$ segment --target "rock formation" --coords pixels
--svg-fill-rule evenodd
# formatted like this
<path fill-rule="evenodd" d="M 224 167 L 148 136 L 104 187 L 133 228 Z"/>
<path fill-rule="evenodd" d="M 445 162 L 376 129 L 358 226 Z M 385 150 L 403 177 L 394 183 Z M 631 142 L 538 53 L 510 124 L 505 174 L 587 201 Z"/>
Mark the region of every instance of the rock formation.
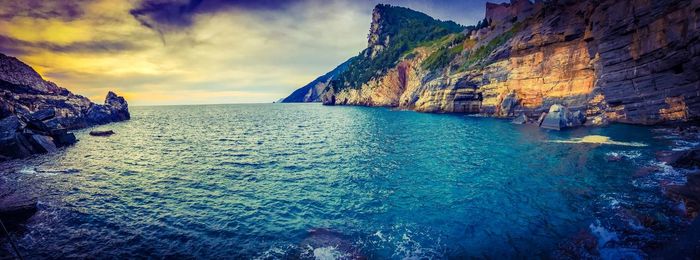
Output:
<path fill-rule="evenodd" d="M 76 143 L 76 137 L 67 131 L 85 127 L 119 121 L 128 120 L 130 116 L 126 100 L 112 92 L 109 92 L 103 105 L 95 104 L 86 98 L 72 93 L 66 89 L 59 87 L 55 84 L 45 80 L 32 68 L 15 58 L 0 54 L 0 160 L 25 157 L 37 153 L 53 152 L 58 148 Z"/>
<path fill-rule="evenodd" d="M 562 0 L 531 3 L 525 0 L 514 0 L 509 4 L 488 4 L 486 16 L 492 20 L 487 28 L 465 27 L 464 31 L 452 33 L 441 38 L 421 42 L 408 50 L 387 68 L 359 81 L 335 79 L 320 96 L 325 104 L 342 105 L 388 106 L 427 112 L 474 113 L 499 117 L 513 117 L 524 113 L 529 118 L 536 118 L 556 104 L 565 107 L 572 112 L 580 111 L 586 118 L 587 124 L 602 124 L 606 122 L 649 124 L 697 119 L 700 115 L 700 74 L 696 72 L 700 64 L 700 1 L 678 0 L 606 0 L 578 1 Z M 373 16 L 368 47 L 369 57 L 393 48 L 397 44 L 392 37 L 378 37 L 375 32 L 391 31 L 387 24 L 378 25 L 377 17 Z M 351 75 L 360 68 L 350 65 L 344 75 Z M 380 20 L 389 18 L 389 14 L 379 13 Z"/>
<path fill-rule="evenodd" d="M 288 103 L 313 102 L 321 102 L 321 95 L 325 89 L 334 78 L 347 69 L 349 61 L 345 62 L 326 74 L 317 78 L 313 81 L 295 91 L 287 97 L 281 100 L 281 102 Z"/>

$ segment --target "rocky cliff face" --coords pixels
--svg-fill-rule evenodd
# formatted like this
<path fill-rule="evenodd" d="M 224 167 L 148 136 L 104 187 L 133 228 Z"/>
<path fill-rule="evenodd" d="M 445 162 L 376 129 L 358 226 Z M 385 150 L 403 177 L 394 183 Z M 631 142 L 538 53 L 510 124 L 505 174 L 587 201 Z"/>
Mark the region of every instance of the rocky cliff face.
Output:
<path fill-rule="evenodd" d="M 0 160 L 14 158 L 21 158 L 35 153 L 52 152 L 58 147 L 69 145 L 75 142 L 75 136 L 67 131 L 71 130 L 101 124 L 126 120 L 130 117 L 126 100 L 112 92 L 108 93 L 104 104 L 95 104 L 85 97 L 73 94 L 69 91 L 43 79 L 34 69 L 15 58 L 0 54 Z"/>
<path fill-rule="evenodd" d="M 361 83 L 328 88 L 322 96 L 325 104 L 389 106 L 428 112 L 478 113 L 490 116 L 510 117 L 522 114 L 530 118 L 537 118 L 555 104 L 584 113 L 588 123 L 619 122 L 645 124 L 696 119 L 700 116 L 700 76 L 697 69 L 700 65 L 700 1 L 676 0 L 651 1 L 647 0 L 550 1 L 532 4 L 514 0 L 510 5 L 492 5 L 485 14 L 495 20 L 486 28 L 467 27 L 463 32 L 452 34 L 412 49 L 389 69 Z"/>
<path fill-rule="evenodd" d="M 281 102 L 288 103 L 313 102 L 321 102 L 321 95 L 328 86 L 332 80 L 340 74 L 347 70 L 349 61 L 346 61 L 331 71 L 317 78 L 313 81 L 306 85 L 298 89 L 291 94 L 287 97 L 281 100 Z"/>

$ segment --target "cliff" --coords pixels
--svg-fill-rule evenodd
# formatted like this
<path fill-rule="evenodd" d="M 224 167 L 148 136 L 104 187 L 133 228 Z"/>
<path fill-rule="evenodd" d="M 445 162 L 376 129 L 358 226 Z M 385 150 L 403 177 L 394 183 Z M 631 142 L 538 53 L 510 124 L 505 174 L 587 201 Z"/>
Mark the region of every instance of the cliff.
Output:
<path fill-rule="evenodd" d="M 57 147 L 70 145 L 76 141 L 74 135 L 67 131 L 91 126 L 130 119 L 127 101 L 111 91 L 107 94 L 104 104 L 95 104 L 85 97 L 73 94 L 69 91 L 43 79 L 34 69 L 15 58 L 0 54 L 0 160 L 25 157 L 32 154 L 55 151 Z"/>
<path fill-rule="evenodd" d="M 356 56 L 351 58 L 334 70 L 292 93 L 284 102 L 298 102 L 305 99 L 301 96 L 309 94 L 310 99 L 303 102 L 312 102 L 321 101 L 323 95 L 333 86 L 340 88 L 361 84 L 375 77 L 381 76 L 394 66 L 397 61 L 408 51 L 418 46 L 453 33 L 462 32 L 465 28 L 453 22 L 436 20 L 425 14 L 405 8 L 380 4 L 375 7 L 373 11 L 367 47 Z"/>
<path fill-rule="evenodd" d="M 486 14 L 491 20 L 486 28 L 470 27 L 412 47 L 385 69 L 358 81 L 334 81 L 322 94 L 324 104 L 340 105 L 388 106 L 427 112 L 474 113 L 499 117 L 510 117 L 521 115 L 532 121 L 548 111 L 553 104 L 564 106 L 573 112 L 583 112 L 589 125 L 610 122 L 646 124 L 697 119 L 700 114 L 700 77 L 697 72 L 700 62 L 700 31 L 700 1 L 674 0 L 649 1 L 645 0 L 549 1 L 545 3 L 514 0 L 509 4 L 488 5 Z M 374 17 L 370 32 L 370 53 L 395 48 L 390 40 L 377 49 L 374 34 L 380 26 Z M 345 74 L 359 73 L 351 65 Z"/>
<path fill-rule="evenodd" d="M 317 78 L 311 82 L 295 91 L 287 97 L 281 100 L 281 102 L 286 103 L 318 102 L 321 102 L 321 95 L 330 82 L 341 73 L 347 70 L 350 59 L 337 67 L 331 71 Z"/>

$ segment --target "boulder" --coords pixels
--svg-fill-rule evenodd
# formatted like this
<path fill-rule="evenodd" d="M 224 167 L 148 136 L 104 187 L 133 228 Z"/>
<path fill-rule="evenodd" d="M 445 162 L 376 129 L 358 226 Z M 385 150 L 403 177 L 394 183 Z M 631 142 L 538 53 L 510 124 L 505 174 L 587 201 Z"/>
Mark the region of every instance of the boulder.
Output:
<path fill-rule="evenodd" d="M 541 126 L 543 122 L 547 115 L 547 112 L 542 112 L 542 113 L 539 117 L 537 121 L 537 125 L 540 126 Z"/>
<path fill-rule="evenodd" d="M 43 121 L 51 119 L 55 117 L 55 110 L 51 108 L 47 109 L 45 109 L 39 110 L 28 115 L 27 114 L 27 119 L 30 121 Z"/>
<path fill-rule="evenodd" d="M 580 126 L 585 124 L 586 118 L 584 114 L 580 111 L 576 111 L 572 113 L 571 123 L 572 121 L 573 126 Z"/>
<path fill-rule="evenodd" d="M 583 125 L 585 122 L 585 116 L 580 111 L 570 112 L 569 109 L 562 105 L 555 104 L 550 107 L 549 111 L 541 123 L 540 127 L 548 129 L 559 130 L 566 128 L 574 127 Z"/>
<path fill-rule="evenodd" d="M 668 194 L 672 197 L 684 202 L 686 204 L 687 212 L 691 217 L 695 217 L 700 209 L 700 174 L 692 174 L 687 176 L 687 180 L 686 184 L 682 185 L 670 186 L 667 189 Z"/>
<path fill-rule="evenodd" d="M 13 196 L 11 197 L 7 197 L 0 201 L 0 218 L 7 229 L 11 229 L 24 222 L 35 214 L 37 210 L 37 199 L 19 198 Z"/>
<path fill-rule="evenodd" d="M 114 134 L 115 132 L 111 130 L 101 131 L 97 131 L 91 131 L 89 134 L 93 136 L 109 136 Z"/>
<path fill-rule="evenodd" d="M 516 124 L 526 124 L 528 121 L 528 119 L 526 115 L 524 114 L 520 114 L 520 115 L 512 120 L 511 123 Z"/>
<path fill-rule="evenodd" d="M 62 147 L 71 145 L 76 143 L 77 139 L 73 133 L 69 133 L 65 132 L 67 133 L 57 134 L 53 135 L 55 145 L 59 147 Z"/>
<path fill-rule="evenodd" d="M 685 168 L 691 168 L 700 167 L 700 149 L 693 149 L 687 151 L 677 152 L 667 157 L 668 164 L 674 167 Z"/>
<path fill-rule="evenodd" d="M 47 135 L 50 133 L 51 129 L 50 127 L 46 125 L 43 121 L 37 120 L 26 121 L 26 128 L 32 130 L 32 131 L 41 133 Z"/>
<path fill-rule="evenodd" d="M 34 141 L 34 145 L 35 149 L 41 153 L 45 153 L 46 152 L 50 153 L 55 152 L 58 150 L 54 142 L 52 137 L 43 135 L 35 134 L 32 135 L 32 140 Z"/>
<path fill-rule="evenodd" d="M 550 107 L 549 111 L 542 122 L 540 127 L 548 129 L 559 130 L 566 127 L 568 121 L 567 116 L 569 112 L 567 108 L 563 106 L 554 104 Z"/>
<path fill-rule="evenodd" d="M 13 137 L 15 133 L 19 130 L 21 126 L 21 122 L 17 116 L 10 116 L 0 120 L 0 139 L 4 139 L 6 138 Z"/>
<path fill-rule="evenodd" d="M 19 158 L 26 157 L 37 152 L 34 148 L 31 141 L 25 135 L 21 133 L 13 133 L 13 134 L 2 139 L 0 139 L 0 153 L 3 157 L 12 158 Z"/>
<path fill-rule="evenodd" d="M 509 116 L 513 114 L 514 110 L 518 104 L 518 100 L 517 95 L 513 92 L 511 92 L 504 97 L 500 107 L 501 116 Z"/>

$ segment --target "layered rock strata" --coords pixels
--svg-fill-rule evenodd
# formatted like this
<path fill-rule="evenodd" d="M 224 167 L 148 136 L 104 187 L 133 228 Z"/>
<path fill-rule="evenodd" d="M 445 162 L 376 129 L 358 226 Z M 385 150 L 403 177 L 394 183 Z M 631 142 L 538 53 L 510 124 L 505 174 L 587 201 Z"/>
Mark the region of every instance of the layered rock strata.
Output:
<path fill-rule="evenodd" d="M 387 70 L 358 85 L 328 87 L 321 96 L 325 104 L 342 105 L 388 106 L 427 112 L 474 113 L 499 117 L 514 117 L 524 113 L 528 118 L 537 118 L 555 104 L 565 106 L 573 112 L 581 111 L 590 123 L 619 122 L 639 124 L 653 124 L 697 119 L 700 115 L 700 32 L 700 0 L 624 0 L 560 1 L 530 4 L 515 0 L 510 5 L 490 5 L 485 16 L 501 20 L 491 21 L 489 27 L 465 31 L 463 41 L 457 43 L 422 45 L 410 51 Z M 426 59 L 446 48 L 456 51 L 443 66 L 426 68 Z M 387 43 L 370 38 L 372 53 L 381 52 Z M 372 24 L 372 32 L 382 29 Z M 461 37 L 457 34 L 449 37 Z"/>

